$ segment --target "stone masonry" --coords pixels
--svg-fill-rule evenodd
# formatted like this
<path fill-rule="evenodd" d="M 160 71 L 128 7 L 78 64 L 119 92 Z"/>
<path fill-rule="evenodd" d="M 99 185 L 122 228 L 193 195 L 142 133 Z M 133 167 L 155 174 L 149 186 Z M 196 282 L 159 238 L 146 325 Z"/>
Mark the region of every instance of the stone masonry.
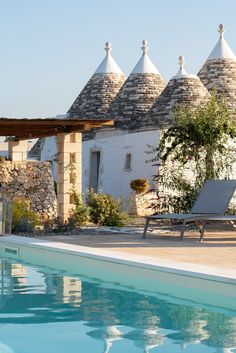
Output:
<path fill-rule="evenodd" d="M 2 187 L 2 193 L 11 200 L 19 198 L 25 198 L 30 200 L 31 208 L 34 211 L 39 212 L 43 219 L 47 219 L 56 215 L 57 204 L 55 191 L 51 173 L 51 164 L 47 162 L 30 161 L 18 162 L 6 161 L 4 160 L 0 162 L 0 180 Z"/>
<path fill-rule="evenodd" d="M 207 89 L 211 92 L 214 88 L 218 96 L 222 96 L 226 98 L 228 105 L 230 111 L 234 111 L 236 108 L 236 60 L 230 59 L 217 59 L 213 60 L 208 60 L 203 66 L 199 72 L 198 75 L 201 80 Z"/>
<path fill-rule="evenodd" d="M 174 123 L 173 109 L 178 106 L 182 105 L 194 107 L 198 106 L 202 103 L 206 103 L 209 98 L 209 93 L 205 87 L 197 76 L 188 76 L 176 79 L 171 79 L 168 84 L 153 105 L 145 118 L 147 125 L 151 126 L 155 126 L 158 128 L 166 128 L 170 126 Z"/>
<path fill-rule="evenodd" d="M 106 114 L 108 108 L 123 84 L 125 80 L 125 76 L 115 73 L 105 73 L 103 74 L 94 74 L 90 79 L 79 95 L 74 102 L 71 107 L 68 111 L 68 118 L 79 118 L 80 120 L 87 119 L 104 119 L 104 115 Z"/>
<path fill-rule="evenodd" d="M 58 160 L 57 165 L 57 189 L 58 211 L 58 215 L 64 222 L 69 218 L 70 212 L 73 207 L 73 202 L 71 196 L 72 189 L 79 193 L 83 192 L 82 191 L 82 177 L 81 173 L 82 157 L 82 134 L 78 132 L 71 134 L 61 133 L 57 134 L 57 156 Z"/>
<path fill-rule="evenodd" d="M 157 206 L 158 202 L 157 196 L 157 192 L 155 191 L 150 191 L 145 193 L 139 194 L 138 194 L 134 191 L 135 192 L 131 192 L 128 198 L 128 213 L 131 215 L 145 216 L 149 215 L 153 215 L 156 211 L 155 207 L 150 207 L 151 205 L 153 206 Z"/>
<path fill-rule="evenodd" d="M 131 74 L 128 78 L 124 84 L 108 110 L 107 114 L 107 118 L 111 119 L 115 119 L 115 126 L 119 128 L 126 129 L 137 129 L 141 127 L 146 127 L 146 122 L 144 118 L 146 113 L 150 108 L 156 99 L 163 90 L 165 86 L 165 82 L 164 81 L 159 74 L 151 73 L 140 73 L 136 74 Z"/>

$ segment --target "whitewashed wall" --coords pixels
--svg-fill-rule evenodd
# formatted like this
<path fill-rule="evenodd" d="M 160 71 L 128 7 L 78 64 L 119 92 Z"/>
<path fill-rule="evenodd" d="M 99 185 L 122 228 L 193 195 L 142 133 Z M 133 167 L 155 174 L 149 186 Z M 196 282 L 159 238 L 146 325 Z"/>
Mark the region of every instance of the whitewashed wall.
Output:
<path fill-rule="evenodd" d="M 8 146 L 8 142 L 6 142 L 0 141 L 0 156 L 9 158 Z M 31 149 L 33 145 L 33 142 L 32 141 L 28 141 L 27 146 L 27 151 L 29 152 Z"/>
<path fill-rule="evenodd" d="M 6 142 L 0 142 L 0 156 L 4 157 L 8 157 L 8 143 Z"/>
<path fill-rule="evenodd" d="M 159 144 L 159 131 L 149 131 L 130 133 L 122 133 L 116 130 L 116 134 L 112 131 L 106 134 L 104 131 L 98 132 L 95 139 L 83 142 L 83 193 L 87 190 L 89 186 L 90 162 L 90 156 L 91 152 L 100 151 L 101 155 L 100 168 L 98 186 L 98 191 L 101 192 L 110 194 L 116 197 L 121 197 L 124 202 L 127 198 L 131 190 L 129 184 L 132 179 L 139 178 L 147 178 L 153 187 L 152 175 L 156 172 L 151 163 L 145 163 L 151 157 L 144 152 L 148 150 L 148 144 L 156 146 Z M 131 167 L 129 171 L 125 170 L 125 160 L 128 153 L 132 154 Z"/>
<path fill-rule="evenodd" d="M 102 130 L 96 133 L 95 139 L 84 141 L 82 148 L 82 182 L 83 193 L 86 193 L 89 187 L 90 165 L 90 158 L 91 152 L 100 151 L 101 156 L 98 187 L 98 191 L 110 194 L 116 197 L 120 197 L 125 202 L 131 190 L 129 184 L 132 179 L 139 178 L 147 178 L 153 187 L 152 175 L 157 172 L 151 163 L 145 163 L 151 157 L 145 153 L 148 149 L 148 145 L 158 146 L 160 136 L 159 131 L 148 131 L 128 133 L 117 130 Z M 56 137 L 45 138 L 44 145 L 41 154 L 41 160 L 46 161 L 54 159 L 56 154 Z M 128 153 L 132 156 L 130 171 L 125 170 L 125 160 Z M 56 180 L 56 162 L 53 162 L 53 174 Z"/>
<path fill-rule="evenodd" d="M 57 149 L 56 138 L 54 135 L 53 137 L 49 137 L 44 139 L 43 147 L 41 153 L 41 161 L 51 161 L 52 163 L 52 174 L 54 179 L 56 180 L 57 178 L 57 164 L 55 158 L 56 160 Z M 67 118 L 67 114 L 57 114 L 55 118 L 58 119 L 65 119 Z"/>
<path fill-rule="evenodd" d="M 55 158 L 56 160 L 57 148 L 56 141 L 56 137 L 52 136 L 54 137 L 49 137 L 44 139 L 43 147 L 41 153 L 41 161 L 51 161 L 52 163 L 52 174 L 54 179 L 56 180 L 57 178 L 57 164 Z"/>

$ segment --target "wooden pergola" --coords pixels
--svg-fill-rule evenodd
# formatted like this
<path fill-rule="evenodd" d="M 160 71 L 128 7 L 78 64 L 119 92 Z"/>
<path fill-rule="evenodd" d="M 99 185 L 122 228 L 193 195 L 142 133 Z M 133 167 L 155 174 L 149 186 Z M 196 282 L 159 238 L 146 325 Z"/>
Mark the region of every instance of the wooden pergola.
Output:
<path fill-rule="evenodd" d="M 69 212 L 72 206 L 70 202 L 70 194 L 72 186 L 71 181 L 71 171 L 70 164 L 72 160 L 75 167 L 73 171 L 73 177 L 75 177 L 76 182 L 75 186 L 78 192 L 82 192 L 82 132 L 89 131 L 94 128 L 100 128 L 104 126 L 110 126 L 114 124 L 112 120 L 69 119 L 43 118 L 27 119 L 5 118 L 0 118 L 0 136 L 14 137 L 8 141 L 11 159 L 19 161 L 19 156 L 26 156 L 26 141 L 21 140 L 26 140 L 55 136 L 57 137 L 57 203 L 58 215 L 64 220 L 68 219 Z M 23 161 L 24 157 L 20 157 Z"/>
<path fill-rule="evenodd" d="M 103 126 L 109 126 L 113 125 L 113 120 L 85 120 L 73 119 L 39 118 L 26 119 L 26 118 L 21 119 L 13 118 L 7 118 L 3 117 L 5 118 L 0 118 L 0 136 L 14 136 L 16 141 L 47 137 L 54 136 L 60 133 L 68 133 L 89 131 L 94 128 L 100 128 Z"/>

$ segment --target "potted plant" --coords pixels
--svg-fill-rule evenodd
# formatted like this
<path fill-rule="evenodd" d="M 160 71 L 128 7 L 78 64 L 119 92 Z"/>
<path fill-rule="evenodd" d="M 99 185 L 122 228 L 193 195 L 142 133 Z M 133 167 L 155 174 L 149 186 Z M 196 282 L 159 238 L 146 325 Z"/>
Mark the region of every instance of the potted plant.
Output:
<path fill-rule="evenodd" d="M 147 179 L 142 178 L 139 178 L 131 180 L 130 185 L 131 189 L 135 191 L 136 191 L 137 194 L 141 194 L 146 192 L 149 188 L 149 183 Z"/>

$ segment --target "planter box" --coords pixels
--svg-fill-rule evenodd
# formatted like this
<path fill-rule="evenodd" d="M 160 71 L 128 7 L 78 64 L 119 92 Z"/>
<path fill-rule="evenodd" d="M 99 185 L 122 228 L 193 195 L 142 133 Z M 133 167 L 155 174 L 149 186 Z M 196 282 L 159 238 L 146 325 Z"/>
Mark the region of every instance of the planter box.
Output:
<path fill-rule="evenodd" d="M 134 191 L 132 192 L 131 192 L 128 198 L 128 214 L 142 216 L 151 215 L 156 212 L 155 211 L 154 209 L 149 207 L 153 204 L 157 204 L 157 198 L 156 191 L 152 191 L 140 194 L 138 194 Z"/>

